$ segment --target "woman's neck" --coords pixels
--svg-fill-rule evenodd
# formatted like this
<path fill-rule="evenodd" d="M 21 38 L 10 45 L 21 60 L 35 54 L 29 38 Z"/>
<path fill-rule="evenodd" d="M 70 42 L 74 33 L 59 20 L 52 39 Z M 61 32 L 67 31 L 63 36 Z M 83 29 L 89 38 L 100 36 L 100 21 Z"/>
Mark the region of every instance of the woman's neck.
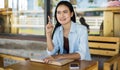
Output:
<path fill-rule="evenodd" d="M 64 25 L 63 26 L 63 30 L 66 31 L 70 30 L 71 24 L 72 23 L 68 23 Z"/>
<path fill-rule="evenodd" d="M 71 23 L 70 23 L 63 25 L 63 31 L 64 37 L 68 38 L 68 35 L 70 31 Z"/>

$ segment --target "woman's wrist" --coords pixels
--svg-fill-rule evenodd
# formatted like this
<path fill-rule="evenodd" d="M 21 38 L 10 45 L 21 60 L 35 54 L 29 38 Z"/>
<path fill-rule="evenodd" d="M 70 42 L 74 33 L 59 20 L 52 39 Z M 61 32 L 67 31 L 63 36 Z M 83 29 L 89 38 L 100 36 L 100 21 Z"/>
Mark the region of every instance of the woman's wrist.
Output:
<path fill-rule="evenodd" d="M 46 32 L 46 37 L 51 37 L 53 35 L 49 32 Z"/>

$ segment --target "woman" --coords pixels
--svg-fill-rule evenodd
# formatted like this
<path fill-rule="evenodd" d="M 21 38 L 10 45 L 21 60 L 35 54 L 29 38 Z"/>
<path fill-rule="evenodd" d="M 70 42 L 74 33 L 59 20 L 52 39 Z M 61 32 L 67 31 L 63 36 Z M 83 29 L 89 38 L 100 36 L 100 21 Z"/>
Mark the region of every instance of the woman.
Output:
<path fill-rule="evenodd" d="M 88 39 L 87 28 L 84 26 L 80 25 L 76 23 L 75 14 L 75 13 L 71 4 L 67 1 L 60 1 L 56 7 L 55 12 L 55 19 L 57 23 L 56 22 L 55 29 L 52 23 L 51 24 L 50 19 L 48 16 L 49 20 L 49 21 L 47 25 L 46 26 L 46 32 L 47 44 L 48 52 L 53 56 L 44 59 L 44 60 L 47 64 L 48 62 L 56 59 L 76 59 L 87 60 L 91 60 L 91 59 L 88 46 Z"/>

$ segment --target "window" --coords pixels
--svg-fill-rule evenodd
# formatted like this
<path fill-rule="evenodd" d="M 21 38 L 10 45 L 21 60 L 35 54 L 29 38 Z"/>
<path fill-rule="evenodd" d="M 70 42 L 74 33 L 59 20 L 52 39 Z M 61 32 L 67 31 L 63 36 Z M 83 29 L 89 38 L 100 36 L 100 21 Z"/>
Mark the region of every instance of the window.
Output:
<path fill-rule="evenodd" d="M 12 7 L 12 14 L 11 25 L 10 23 L 11 27 L 11 33 L 14 34 L 18 34 L 33 35 L 44 35 L 45 33 L 44 26 L 45 28 L 44 17 L 44 0 L 11 0 L 13 1 L 9 2 L 9 7 Z M 13 4 L 10 4 L 11 3 Z"/>
<path fill-rule="evenodd" d="M 4 8 L 4 0 L 0 0 L 0 8 Z"/>
<path fill-rule="evenodd" d="M 77 0 L 76 9 L 77 18 L 77 22 L 80 23 L 79 20 L 81 16 L 82 16 L 85 18 L 86 22 L 89 26 L 90 29 L 89 34 L 90 35 L 100 35 L 101 30 L 100 29 L 101 25 L 103 21 L 103 11 L 89 11 L 89 7 L 90 9 L 94 8 L 92 9 L 98 8 L 105 7 L 107 3 L 107 0 L 100 0 L 102 1 L 96 0 Z"/>
<path fill-rule="evenodd" d="M 48 15 L 49 15 L 53 18 L 50 18 L 54 21 L 52 21 L 55 25 L 54 18 L 54 11 L 56 6 L 59 1 L 62 1 L 60 0 L 1 0 L 0 4 L 0 8 L 4 8 L 4 1 L 8 2 L 8 6 L 7 6 L 5 14 L 0 17 L 3 17 L 5 22 L 4 27 L 4 32 L 6 33 L 17 34 L 34 35 L 45 35 L 45 24 L 47 20 L 46 20 Z M 100 26 L 102 22 L 103 18 L 103 13 L 102 11 L 98 12 L 97 11 L 93 12 L 87 11 L 89 12 L 84 11 L 89 8 L 93 8 L 104 7 L 107 1 L 108 0 L 100 0 L 102 1 L 96 0 L 67 0 L 65 1 L 70 1 L 72 4 L 74 8 L 76 13 L 76 17 L 77 23 L 81 23 L 79 21 L 80 16 L 84 16 L 87 22 L 90 26 L 90 34 L 99 34 Z M 46 2 L 50 1 L 51 5 L 47 4 Z M 46 5 L 44 8 L 45 3 Z M 49 7 L 51 8 L 48 9 L 48 7 Z M 47 6 L 47 10 L 46 9 Z M 45 12 L 47 11 L 47 13 Z"/>

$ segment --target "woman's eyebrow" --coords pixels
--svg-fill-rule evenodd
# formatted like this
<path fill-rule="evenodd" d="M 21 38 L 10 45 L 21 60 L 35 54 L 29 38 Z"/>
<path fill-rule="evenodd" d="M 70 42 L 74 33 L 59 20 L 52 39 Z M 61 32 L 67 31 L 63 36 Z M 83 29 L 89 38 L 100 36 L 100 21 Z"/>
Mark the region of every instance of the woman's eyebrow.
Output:
<path fill-rule="evenodd" d="M 60 11 L 62 10 L 56 11 L 59 12 L 69 11 L 65 9 L 65 10 Z"/>

